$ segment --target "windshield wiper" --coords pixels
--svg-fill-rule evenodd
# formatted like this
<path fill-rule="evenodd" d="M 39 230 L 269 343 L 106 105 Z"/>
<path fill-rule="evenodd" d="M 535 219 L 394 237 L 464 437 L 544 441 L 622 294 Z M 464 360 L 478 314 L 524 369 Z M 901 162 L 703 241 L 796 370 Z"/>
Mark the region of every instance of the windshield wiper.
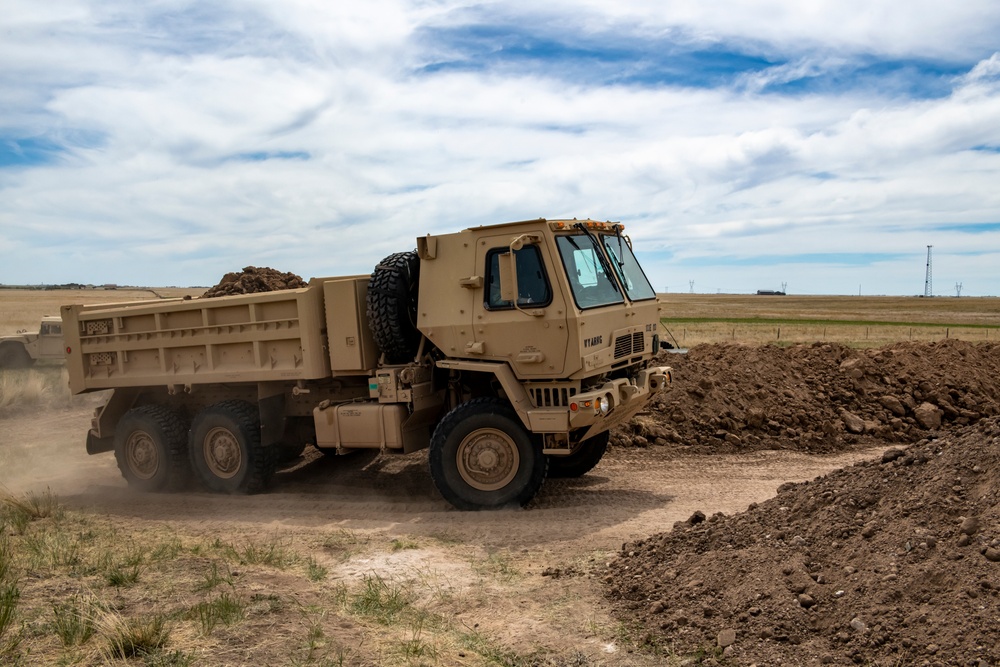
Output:
<path fill-rule="evenodd" d="M 620 270 L 619 276 L 623 274 L 625 266 L 622 257 L 624 256 L 622 244 L 623 242 L 623 238 L 621 234 L 621 225 L 613 225 L 618 242 L 618 252 L 614 259 L 618 265 Z"/>
<path fill-rule="evenodd" d="M 622 293 L 613 274 L 614 273 L 606 258 L 602 249 L 595 236 L 583 224 L 578 222 L 573 226 L 585 233 L 592 243 L 596 254 L 603 270 L 611 283 L 615 292 Z"/>

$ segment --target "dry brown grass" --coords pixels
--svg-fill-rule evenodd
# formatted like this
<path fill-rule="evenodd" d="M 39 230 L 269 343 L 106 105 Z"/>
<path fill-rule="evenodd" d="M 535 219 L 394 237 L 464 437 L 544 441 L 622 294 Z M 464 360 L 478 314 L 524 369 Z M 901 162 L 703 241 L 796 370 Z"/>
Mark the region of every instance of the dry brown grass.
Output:
<path fill-rule="evenodd" d="M 1000 298 L 900 297 L 790 296 L 667 294 L 660 297 L 665 306 L 663 323 L 680 346 L 687 347 L 702 343 L 735 342 L 746 344 L 787 343 L 829 341 L 864 347 L 879 346 L 899 341 L 933 341 L 949 338 L 977 341 L 1000 341 Z"/>
<path fill-rule="evenodd" d="M 68 386 L 68 375 L 66 369 L 58 365 L 40 364 L 36 367 L 29 369 L 0 369 L 0 416 L 15 410 L 37 407 L 63 407 L 70 404 L 71 396 Z"/>
<path fill-rule="evenodd" d="M 38 332 L 40 318 L 47 315 L 59 316 L 61 305 L 105 303 L 200 295 L 205 289 L 191 288 L 156 288 L 152 290 L 46 290 L 0 289 L 0 335 L 12 334 L 21 329 Z"/>

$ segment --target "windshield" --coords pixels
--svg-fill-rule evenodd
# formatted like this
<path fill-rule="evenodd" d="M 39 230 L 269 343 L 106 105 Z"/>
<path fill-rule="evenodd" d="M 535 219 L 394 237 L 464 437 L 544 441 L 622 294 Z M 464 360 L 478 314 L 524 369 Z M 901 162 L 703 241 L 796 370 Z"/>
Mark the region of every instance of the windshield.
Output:
<path fill-rule="evenodd" d="M 624 237 L 619 234 L 615 236 L 603 236 L 603 243 L 611 260 L 612 265 L 630 300 L 637 301 L 655 298 L 655 292 L 648 280 Z"/>
<path fill-rule="evenodd" d="M 623 303 L 623 297 L 619 287 L 605 271 L 600 252 L 590 237 L 582 235 L 557 236 L 557 244 L 564 267 L 566 271 L 577 306 L 582 309 L 592 308 L 617 303 Z"/>

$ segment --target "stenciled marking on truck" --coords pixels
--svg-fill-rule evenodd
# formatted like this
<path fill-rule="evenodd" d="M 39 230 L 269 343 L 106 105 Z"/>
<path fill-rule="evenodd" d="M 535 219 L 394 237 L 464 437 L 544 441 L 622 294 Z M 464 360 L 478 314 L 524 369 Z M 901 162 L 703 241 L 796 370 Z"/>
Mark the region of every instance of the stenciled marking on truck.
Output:
<path fill-rule="evenodd" d="M 343 409 L 340 413 L 340 417 L 344 418 L 351 417 L 358 417 L 362 416 L 362 411 L 355 409 Z"/>
<path fill-rule="evenodd" d="M 603 335 L 599 335 L 588 338 L 585 338 L 583 342 L 585 348 L 597 346 L 603 344 Z"/>

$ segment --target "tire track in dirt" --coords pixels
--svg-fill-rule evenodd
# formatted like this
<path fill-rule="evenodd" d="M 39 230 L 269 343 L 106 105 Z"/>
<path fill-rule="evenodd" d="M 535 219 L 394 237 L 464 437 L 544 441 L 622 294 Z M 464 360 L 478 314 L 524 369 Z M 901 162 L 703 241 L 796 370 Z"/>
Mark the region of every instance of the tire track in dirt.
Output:
<path fill-rule="evenodd" d="M 733 513 L 771 496 L 782 482 L 805 480 L 882 451 L 854 452 L 828 457 L 810 456 L 792 452 L 760 452 L 748 455 L 669 456 L 655 448 L 643 450 L 612 450 L 592 473 L 579 479 L 549 479 L 529 509 L 463 513 L 450 507 L 433 488 L 426 465 L 426 453 L 402 456 L 325 457 L 310 449 L 300 461 L 277 475 L 269 493 L 252 496 L 228 496 L 192 491 L 170 494 L 144 494 L 129 490 L 119 475 L 111 453 L 88 457 L 74 435 L 86 429 L 86 415 L 75 413 L 46 421 L 45 429 L 64 450 L 66 465 L 37 472 L 31 481 L 49 486 L 70 506 L 111 515 L 145 520 L 197 525 L 201 530 L 236 525 L 315 529 L 392 530 L 412 535 L 447 536 L 511 549 L 561 545 L 570 550 L 616 549 L 624 539 L 664 529 L 696 511 Z"/>

